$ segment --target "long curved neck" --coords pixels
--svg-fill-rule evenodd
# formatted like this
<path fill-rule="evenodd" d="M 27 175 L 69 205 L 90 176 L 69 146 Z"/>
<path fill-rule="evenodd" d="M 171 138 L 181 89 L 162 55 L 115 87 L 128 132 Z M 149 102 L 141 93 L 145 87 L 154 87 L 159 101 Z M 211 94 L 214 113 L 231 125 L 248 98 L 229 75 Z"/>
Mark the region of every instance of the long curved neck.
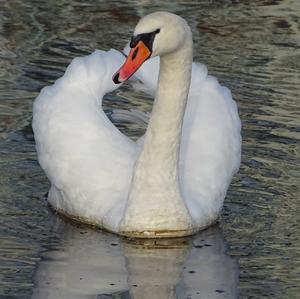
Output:
<path fill-rule="evenodd" d="M 180 141 L 183 119 L 189 90 L 191 74 L 192 56 L 192 49 L 186 46 L 178 51 L 161 57 L 159 78 L 159 82 L 152 112 L 152 116 L 149 123 L 145 137 L 143 150 L 139 159 L 139 167 L 149 167 L 153 176 L 160 170 L 167 175 L 171 173 L 177 178 Z M 140 165 L 144 156 L 147 159 Z"/>
<path fill-rule="evenodd" d="M 192 63 L 192 39 L 189 35 L 183 47 L 172 53 L 162 56 L 160 62 L 159 82 L 157 90 L 151 117 L 145 136 L 143 148 L 136 162 L 131 187 L 129 194 L 125 219 L 122 226 L 127 230 L 137 226 L 142 229 L 154 230 L 159 227 L 167 230 L 186 229 L 190 224 L 190 217 L 180 192 L 178 170 L 179 162 L 180 140 L 183 120 L 188 94 L 190 84 Z"/>

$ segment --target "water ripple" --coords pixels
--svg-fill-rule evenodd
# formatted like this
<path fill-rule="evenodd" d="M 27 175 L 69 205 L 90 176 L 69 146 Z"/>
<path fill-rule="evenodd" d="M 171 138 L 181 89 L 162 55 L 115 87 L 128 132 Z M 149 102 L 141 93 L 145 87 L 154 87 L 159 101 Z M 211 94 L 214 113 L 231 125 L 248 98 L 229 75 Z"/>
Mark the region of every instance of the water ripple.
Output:
<path fill-rule="evenodd" d="M 114 258 L 125 259 L 134 263 L 127 265 L 128 276 L 121 277 L 133 282 L 120 290 L 121 283 L 110 281 L 105 285 L 111 292 L 110 298 L 128 298 L 135 288 L 137 276 L 147 272 L 145 267 L 139 272 L 133 267 L 139 254 L 147 256 L 151 250 L 146 253 L 138 245 L 123 244 L 121 254 L 118 238 L 68 224 L 61 224 L 48 208 L 44 198 L 50 184 L 37 164 L 31 125 L 32 101 L 42 87 L 50 84 L 64 73 L 65 68 L 74 57 L 90 54 L 95 48 L 108 49 L 113 47 L 121 50 L 132 34 L 133 27 L 141 15 L 160 9 L 179 13 L 188 20 L 193 30 L 195 47 L 195 59 L 208 65 L 210 73 L 218 77 L 221 83 L 229 86 L 238 104 L 243 124 L 243 152 L 241 169 L 230 187 L 220 222 L 222 232 L 212 233 L 209 238 L 219 251 L 210 251 L 209 256 L 224 262 L 218 270 L 227 269 L 235 278 L 232 264 L 237 258 L 239 265 L 239 280 L 238 291 L 241 298 L 297 298 L 300 290 L 299 256 L 300 240 L 298 201 L 299 196 L 300 134 L 299 84 L 300 80 L 300 53 L 299 2 L 294 0 L 214 1 L 138 1 L 134 0 L 118 1 L 73 1 L 12 0 L 1 2 L 0 21 L 0 129 L 0 225 L 0 297 L 30 298 L 33 294 L 44 294 L 49 291 L 48 280 L 57 282 L 52 270 L 62 265 L 62 273 L 69 273 L 66 260 L 82 256 L 81 245 L 90 252 L 91 256 L 97 256 L 97 249 L 101 248 L 115 254 Z M 141 93 L 133 93 L 127 84 L 119 90 L 106 96 L 103 102 L 104 109 L 109 116 L 114 108 L 133 109 L 151 112 L 152 99 Z M 196 287 L 187 289 L 177 276 L 179 270 L 189 279 L 194 274 L 198 282 L 203 278 L 192 264 L 171 264 L 166 269 L 165 276 L 174 265 L 174 276 L 179 282 L 176 288 L 178 298 L 202 298 Z M 144 125 L 128 122 L 115 122 L 120 130 L 135 140 L 145 132 Z M 199 238 L 198 242 L 174 246 L 173 254 L 180 257 L 182 262 L 190 247 L 210 249 Z M 83 291 L 92 294 L 92 276 Z M 222 287 L 216 287 L 213 294 L 225 298 Z M 98 262 L 97 267 L 109 273 L 114 270 Z M 39 273 L 46 273 L 45 283 L 37 280 Z M 80 285 L 80 277 L 73 277 L 72 283 Z M 161 290 L 151 285 L 158 295 Z M 212 270 L 216 264 L 212 264 L 207 268 Z M 226 245 L 222 239 L 222 233 L 226 239 Z M 63 289 L 69 294 L 70 289 Z"/>

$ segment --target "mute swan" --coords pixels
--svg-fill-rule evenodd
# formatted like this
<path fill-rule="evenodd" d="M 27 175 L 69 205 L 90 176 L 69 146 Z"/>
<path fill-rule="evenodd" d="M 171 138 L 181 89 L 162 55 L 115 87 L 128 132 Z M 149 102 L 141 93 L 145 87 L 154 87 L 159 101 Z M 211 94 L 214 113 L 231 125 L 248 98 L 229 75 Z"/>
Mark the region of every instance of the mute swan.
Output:
<path fill-rule="evenodd" d="M 226 192 L 234 173 L 239 169 L 241 148 L 240 123 L 236 105 L 228 89 L 220 85 L 214 77 L 207 75 L 206 66 L 196 63 L 192 64 L 192 36 L 191 31 L 185 20 L 178 16 L 167 12 L 156 12 L 142 18 L 136 26 L 130 45 L 132 48 L 124 64 L 124 56 L 114 49 L 107 52 L 97 50 L 87 57 L 75 58 L 67 69 L 63 77 L 57 80 L 53 86 L 45 87 L 34 102 L 33 115 L 33 127 L 39 162 L 51 182 L 48 198 L 50 205 L 56 210 L 68 216 L 100 227 L 122 235 L 140 237 L 172 237 L 189 235 L 214 223 L 221 210 Z M 135 72 L 135 76 L 141 83 L 143 89 L 151 93 L 157 88 L 151 117 L 145 136 L 137 142 L 131 140 L 117 129 L 107 117 L 101 108 L 101 100 L 103 95 L 114 90 Z M 160 63 L 157 58 L 148 59 L 160 55 Z"/>

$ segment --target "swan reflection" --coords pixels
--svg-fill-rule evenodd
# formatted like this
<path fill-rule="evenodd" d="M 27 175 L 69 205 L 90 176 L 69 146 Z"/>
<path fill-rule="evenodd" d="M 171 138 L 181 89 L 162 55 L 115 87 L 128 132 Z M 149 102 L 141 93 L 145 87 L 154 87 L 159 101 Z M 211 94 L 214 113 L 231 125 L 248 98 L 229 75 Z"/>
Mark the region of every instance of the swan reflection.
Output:
<path fill-rule="evenodd" d="M 238 269 L 236 261 L 225 254 L 225 245 L 220 227 L 213 227 L 189 238 L 164 239 L 149 240 L 143 239 L 125 239 L 111 234 L 93 230 L 83 226 L 76 226 L 58 219 L 54 229 L 60 235 L 62 240 L 60 245 L 49 248 L 41 255 L 41 260 L 37 267 L 35 275 L 35 286 L 32 298 L 62 298 L 95 298 L 99 299 L 116 298 L 152 299 L 179 298 L 237 298 Z"/>

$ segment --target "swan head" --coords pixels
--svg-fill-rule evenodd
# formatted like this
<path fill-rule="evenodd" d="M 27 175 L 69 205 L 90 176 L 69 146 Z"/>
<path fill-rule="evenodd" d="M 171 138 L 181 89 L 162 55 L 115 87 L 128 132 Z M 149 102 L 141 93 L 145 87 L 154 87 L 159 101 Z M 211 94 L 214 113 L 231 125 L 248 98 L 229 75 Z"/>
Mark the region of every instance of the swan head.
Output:
<path fill-rule="evenodd" d="M 140 20 L 135 28 L 133 36 L 130 43 L 130 47 L 131 49 L 125 62 L 119 70 L 113 75 L 113 80 L 116 84 L 121 83 L 130 78 L 147 59 L 157 56 L 163 56 L 177 51 L 184 45 L 187 40 L 191 40 L 191 32 L 190 28 L 185 20 L 179 16 L 168 12 L 155 12 L 144 17 Z"/>

